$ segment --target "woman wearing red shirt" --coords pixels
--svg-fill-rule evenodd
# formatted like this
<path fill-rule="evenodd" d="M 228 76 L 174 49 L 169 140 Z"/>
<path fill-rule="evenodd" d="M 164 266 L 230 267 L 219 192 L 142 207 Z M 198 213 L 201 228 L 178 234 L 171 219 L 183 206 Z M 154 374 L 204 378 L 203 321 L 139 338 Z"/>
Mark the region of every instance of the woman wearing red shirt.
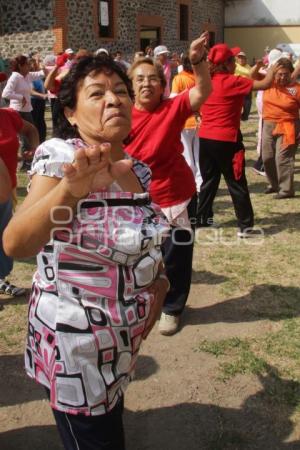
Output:
<path fill-rule="evenodd" d="M 13 266 L 13 260 L 4 253 L 2 242 L 2 234 L 12 215 L 12 192 L 16 187 L 17 181 L 16 174 L 18 158 L 17 158 L 19 145 L 18 134 L 25 135 L 33 151 L 38 146 L 39 142 L 38 134 L 34 126 L 30 123 L 22 119 L 18 112 L 12 109 L 6 108 L 0 108 L 0 200 L 0 294 L 4 293 L 15 296 L 24 295 L 25 289 L 16 287 L 8 282 L 6 278 L 12 270 Z"/>
<path fill-rule="evenodd" d="M 184 308 L 189 293 L 191 278 L 193 247 L 193 237 L 190 218 L 195 216 L 195 183 L 193 174 L 186 162 L 183 155 L 183 148 L 180 138 L 186 119 L 198 110 L 209 94 L 211 89 L 210 79 L 207 66 L 205 45 L 209 36 L 205 32 L 200 38 L 192 42 L 190 48 L 190 57 L 195 77 L 195 86 L 189 90 L 173 98 L 163 99 L 163 95 L 166 84 L 162 66 L 154 62 L 149 58 L 141 58 L 134 63 L 129 74 L 132 80 L 135 94 L 135 102 L 132 119 L 132 129 L 127 141 L 126 150 L 129 154 L 149 165 L 152 172 L 152 181 L 150 187 L 150 193 L 154 201 L 159 204 L 172 226 L 172 235 L 166 239 L 164 261 L 171 288 L 167 295 L 164 305 L 159 327 L 161 334 L 168 335 L 174 334 L 177 330 L 179 325 L 179 318 Z"/>
<path fill-rule="evenodd" d="M 212 79 L 213 92 L 201 108 L 201 124 L 199 129 L 200 145 L 200 169 L 203 179 L 200 191 L 197 213 L 197 226 L 210 226 L 212 222 L 212 210 L 213 202 L 217 192 L 221 176 L 223 174 L 233 202 L 239 229 L 238 236 L 246 237 L 253 227 L 254 217 L 245 172 L 245 162 L 244 155 L 245 151 L 240 130 L 240 121 L 242 108 L 245 96 L 253 90 L 269 88 L 273 78 L 273 69 L 270 69 L 265 78 L 259 81 L 238 76 L 234 76 L 235 66 L 235 56 L 241 51 L 238 47 L 231 49 L 225 44 L 218 44 L 211 48 L 208 57 Z"/>

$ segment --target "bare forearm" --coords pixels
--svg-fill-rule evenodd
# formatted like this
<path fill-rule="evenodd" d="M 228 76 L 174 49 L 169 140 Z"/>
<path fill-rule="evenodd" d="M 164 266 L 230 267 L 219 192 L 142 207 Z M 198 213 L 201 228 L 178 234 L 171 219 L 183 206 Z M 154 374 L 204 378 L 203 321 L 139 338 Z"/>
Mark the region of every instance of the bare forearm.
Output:
<path fill-rule="evenodd" d="M 263 90 L 268 89 L 271 85 L 273 81 L 274 75 L 272 68 L 270 69 L 269 69 L 265 77 L 261 80 L 254 80 L 253 83 L 253 90 Z"/>
<path fill-rule="evenodd" d="M 70 223 L 73 218 L 73 211 L 77 204 L 78 200 L 70 195 L 64 185 L 64 180 L 61 180 L 53 189 L 31 206 L 25 208 L 21 207 L 21 210 L 15 214 L 5 231 L 3 237 L 3 243 L 5 251 L 8 255 L 15 257 L 27 257 L 36 255 L 40 250 L 50 239 L 55 228 L 64 226 L 60 222 Z"/>
<path fill-rule="evenodd" d="M 209 72 L 208 65 L 206 61 L 202 61 L 197 64 L 193 64 L 193 70 L 195 78 L 195 85 L 190 91 L 190 101 L 193 111 L 198 111 L 201 105 L 203 104 L 210 94 L 212 89 L 211 78 Z"/>
<path fill-rule="evenodd" d="M 48 74 L 45 79 L 44 84 L 45 89 L 50 90 L 54 89 L 55 87 L 55 78 L 56 78 L 58 74 L 59 68 L 58 66 L 55 66 Z"/>

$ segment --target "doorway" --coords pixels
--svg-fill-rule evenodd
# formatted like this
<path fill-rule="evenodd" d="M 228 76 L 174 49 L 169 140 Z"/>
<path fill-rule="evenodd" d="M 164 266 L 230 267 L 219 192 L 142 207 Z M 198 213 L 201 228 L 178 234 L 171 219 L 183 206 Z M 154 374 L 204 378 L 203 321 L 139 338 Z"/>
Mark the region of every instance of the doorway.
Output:
<path fill-rule="evenodd" d="M 144 51 L 147 46 L 151 46 L 153 48 L 160 44 L 161 40 L 161 28 L 159 27 L 148 26 L 142 25 L 140 28 L 140 39 L 139 37 L 140 45 L 140 51 Z"/>

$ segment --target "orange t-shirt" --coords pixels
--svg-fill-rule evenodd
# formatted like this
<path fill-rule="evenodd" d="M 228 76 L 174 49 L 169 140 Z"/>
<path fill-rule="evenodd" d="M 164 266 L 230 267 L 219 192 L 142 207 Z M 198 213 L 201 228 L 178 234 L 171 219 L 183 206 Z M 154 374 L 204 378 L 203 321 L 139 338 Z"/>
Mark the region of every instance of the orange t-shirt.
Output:
<path fill-rule="evenodd" d="M 300 84 L 296 83 L 285 87 L 279 87 L 274 85 L 270 88 L 264 91 L 263 96 L 263 119 L 268 121 L 279 122 L 288 121 L 292 120 L 299 119 L 300 97 Z"/>
<path fill-rule="evenodd" d="M 195 79 L 194 74 L 186 71 L 181 72 L 175 76 L 172 82 L 172 93 L 178 94 L 182 92 L 187 89 L 189 89 L 195 86 Z M 193 129 L 197 127 L 197 123 L 194 114 L 192 116 L 187 119 L 184 125 L 184 129 Z"/>

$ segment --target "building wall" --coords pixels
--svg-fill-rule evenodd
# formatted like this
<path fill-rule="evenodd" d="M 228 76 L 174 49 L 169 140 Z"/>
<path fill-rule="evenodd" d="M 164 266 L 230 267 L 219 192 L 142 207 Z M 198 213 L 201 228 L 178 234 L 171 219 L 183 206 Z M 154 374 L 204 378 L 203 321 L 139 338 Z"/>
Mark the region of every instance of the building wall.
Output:
<path fill-rule="evenodd" d="M 52 51 L 55 41 L 55 35 L 53 30 L 55 22 L 53 14 L 54 0 L 10 0 L 10 1 L 0 1 L 0 51 L 3 57 L 7 57 L 21 53 L 26 53 L 32 49 L 41 50 L 47 53 Z"/>
<path fill-rule="evenodd" d="M 84 47 L 94 50 L 100 47 L 104 47 L 111 51 L 122 50 L 126 55 L 131 55 L 137 50 L 139 50 L 139 23 L 144 20 L 148 23 L 161 24 L 162 28 L 162 42 L 169 47 L 171 51 L 183 51 L 188 47 L 188 42 L 179 41 L 178 36 L 178 0 L 162 0 L 151 1 L 145 0 L 141 1 L 135 0 L 116 0 L 117 8 L 116 38 L 112 40 L 110 39 L 102 39 L 97 36 L 97 27 L 95 23 L 95 14 L 97 10 L 95 3 L 89 1 L 85 2 L 81 1 L 79 6 L 75 7 L 78 3 L 76 0 L 67 0 L 68 8 L 69 12 L 68 16 L 69 38 L 68 45 L 75 48 Z M 205 27 L 209 23 L 216 32 L 216 39 L 222 42 L 223 34 L 223 25 L 224 9 L 222 0 L 194 0 L 190 2 L 191 4 L 191 16 L 190 39 L 196 38 Z"/>
<path fill-rule="evenodd" d="M 264 54 L 264 50 L 266 46 L 273 48 L 277 47 L 278 44 L 283 43 L 300 43 L 300 27 L 236 27 L 232 28 L 224 28 L 224 38 L 225 42 L 232 47 L 237 46 L 241 47 L 247 54 L 249 62 L 252 62 L 252 58 L 261 58 Z"/>
<path fill-rule="evenodd" d="M 126 55 L 132 55 L 139 47 L 139 26 L 145 20 L 155 24 L 157 20 L 161 26 L 161 41 L 173 51 L 184 51 L 188 46 L 188 42 L 179 40 L 178 31 L 179 18 L 178 13 L 179 3 L 187 3 L 191 5 L 189 36 L 190 40 L 198 36 L 203 29 L 216 32 L 216 42 L 222 41 L 223 36 L 224 0 L 141 0 L 116 0 L 116 31 L 114 39 L 100 39 L 98 35 L 97 20 L 97 0 L 11 0 L 9 1 L 0 1 L 0 51 L 4 57 L 10 57 L 19 53 L 26 53 L 32 50 L 38 50 L 43 55 L 53 51 L 58 52 L 67 47 L 71 47 L 75 50 L 82 47 L 94 50 L 100 47 L 105 47 L 110 50 L 122 49 Z"/>
<path fill-rule="evenodd" d="M 300 15 L 299 0 L 226 0 L 225 19 L 225 26 L 239 26 L 262 25 L 274 25 L 272 26 L 281 25 L 300 25 Z"/>

